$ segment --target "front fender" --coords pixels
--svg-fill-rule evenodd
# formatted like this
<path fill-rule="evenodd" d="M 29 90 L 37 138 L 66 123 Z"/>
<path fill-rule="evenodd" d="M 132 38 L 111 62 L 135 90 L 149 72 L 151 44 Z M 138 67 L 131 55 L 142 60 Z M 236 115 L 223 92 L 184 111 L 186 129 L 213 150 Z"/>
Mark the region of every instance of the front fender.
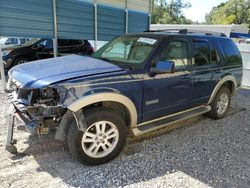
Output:
<path fill-rule="evenodd" d="M 137 111 L 135 106 L 133 102 L 127 97 L 121 94 L 117 93 L 105 92 L 101 92 L 103 93 L 90 94 L 92 95 L 84 96 L 77 100 L 68 106 L 67 108 L 73 112 L 76 112 L 85 107 L 92 104 L 100 102 L 116 102 L 121 104 L 126 107 L 129 113 L 130 117 L 130 125 L 131 127 L 135 127 L 137 124 Z"/>

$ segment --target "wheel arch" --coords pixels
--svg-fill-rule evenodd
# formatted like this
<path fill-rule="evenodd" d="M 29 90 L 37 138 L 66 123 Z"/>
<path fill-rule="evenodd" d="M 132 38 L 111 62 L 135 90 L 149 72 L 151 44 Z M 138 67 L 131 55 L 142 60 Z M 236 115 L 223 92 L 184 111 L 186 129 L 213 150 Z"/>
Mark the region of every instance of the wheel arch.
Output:
<path fill-rule="evenodd" d="M 77 100 L 67 107 L 67 111 L 66 112 L 63 116 L 59 126 L 56 133 L 55 138 L 56 140 L 63 141 L 65 140 L 67 135 L 68 129 L 72 121 L 77 121 L 77 117 L 76 117 L 79 111 L 85 108 L 98 103 L 105 103 L 105 106 L 110 104 L 109 103 L 111 102 L 119 104 L 125 108 L 126 108 L 127 112 L 128 112 L 129 120 L 128 127 L 135 127 L 137 124 L 137 111 L 135 106 L 133 102 L 127 97 L 121 94 L 117 93 L 105 92 L 101 92 L 103 93 L 92 94 L 88 96 L 85 96 Z"/>
<path fill-rule="evenodd" d="M 231 92 L 231 95 L 234 95 L 236 90 L 237 84 L 236 79 L 232 76 L 228 75 L 224 77 L 217 83 L 217 84 L 214 89 L 210 98 L 208 104 L 211 104 L 216 95 L 222 86 L 226 85 L 227 86 L 228 86 Z"/>
<path fill-rule="evenodd" d="M 92 94 L 88 96 L 85 96 L 77 100 L 70 105 L 69 104 L 68 109 L 74 113 L 75 113 L 81 109 L 93 104 L 103 102 L 114 102 L 119 104 L 123 106 L 127 111 L 130 119 L 129 126 L 132 127 L 136 126 L 137 124 L 137 111 L 135 106 L 133 102 L 127 97 L 119 93 L 104 92 L 102 93 Z"/>

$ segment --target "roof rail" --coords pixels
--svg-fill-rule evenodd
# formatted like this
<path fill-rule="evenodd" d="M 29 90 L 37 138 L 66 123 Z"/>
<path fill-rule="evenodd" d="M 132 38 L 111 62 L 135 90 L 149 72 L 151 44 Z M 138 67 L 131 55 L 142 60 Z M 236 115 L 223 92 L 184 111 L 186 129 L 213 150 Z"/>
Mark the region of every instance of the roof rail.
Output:
<path fill-rule="evenodd" d="M 218 32 L 209 31 L 199 30 L 182 29 L 181 29 L 166 29 L 162 30 L 152 30 L 154 31 L 148 30 L 144 32 L 167 32 L 172 33 L 187 34 L 201 34 L 213 36 L 227 37 L 224 33 Z"/>

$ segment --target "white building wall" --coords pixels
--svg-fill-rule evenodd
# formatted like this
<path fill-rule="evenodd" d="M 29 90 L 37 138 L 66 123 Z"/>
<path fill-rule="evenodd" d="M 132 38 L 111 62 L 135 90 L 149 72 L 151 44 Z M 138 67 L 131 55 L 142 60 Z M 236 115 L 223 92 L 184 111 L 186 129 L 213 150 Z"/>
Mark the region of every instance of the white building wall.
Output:
<path fill-rule="evenodd" d="M 151 30 L 156 30 L 173 29 L 186 29 L 203 31 L 220 32 L 225 34 L 229 37 L 231 32 L 242 33 L 248 33 L 249 29 L 246 26 L 242 25 L 189 25 L 171 24 L 151 24 L 150 29 Z"/>

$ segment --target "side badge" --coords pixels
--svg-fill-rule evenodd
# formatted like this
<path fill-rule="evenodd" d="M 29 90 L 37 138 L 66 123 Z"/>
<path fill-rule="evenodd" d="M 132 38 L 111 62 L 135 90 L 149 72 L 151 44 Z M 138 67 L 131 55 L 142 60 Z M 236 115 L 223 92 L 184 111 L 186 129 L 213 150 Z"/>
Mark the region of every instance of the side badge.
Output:
<path fill-rule="evenodd" d="M 150 105 L 159 103 L 159 99 L 154 99 L 156 100 L 146 101 L 146 105 Z"/>

